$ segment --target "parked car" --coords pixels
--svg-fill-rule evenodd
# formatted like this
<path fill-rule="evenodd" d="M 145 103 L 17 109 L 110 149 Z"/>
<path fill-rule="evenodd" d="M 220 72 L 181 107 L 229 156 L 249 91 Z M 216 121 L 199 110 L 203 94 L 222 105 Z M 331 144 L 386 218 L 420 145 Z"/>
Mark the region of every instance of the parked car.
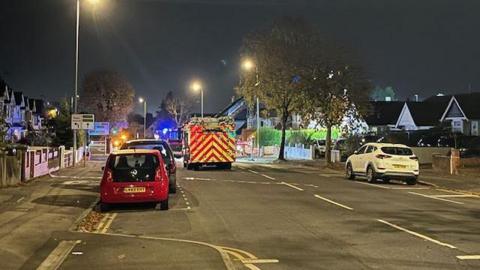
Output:
<path fill-rule="evenodd" d="M 176 165 L 173 153 L 169 145 L 166 141 L 153 139 L 139 139 L 135 140 L 131 140 L 124 143 L 121 147 L 121 149 L 151 149 L 158 150 L 161 154 L 164 160 L 169 178 L 169 189 L 170 193 L 176 193 Z"/>
<path fill-rule="evenodd" d="M 418 159 L 409 147 L 401 144 L 373 143 L 369 143 L 362 146 L 349 157 L 346 162 L 346 175 L 348 179 L 355 179 L 356 176 L 366 176 L 368 182 L 374 182 L 378 179 L 382 179 L 388 181 L 391 179 L 397 179 L 405 181 L 407 184 L 412 185 L 416 184 L 419 173 L 419 164 Z"/>
<path fill-rule="evenodd" d="M 315 156 L 315 158 L 320 159 L 318 158 L 323 158 L 325 157 L 326 147 L 326 140 L 316 140 L 314 144 Z"/>
<path fill-rule="evenodd" d="M 347 140 L 344 138 L 338 138 L 333 144 L 332 150 L 339 150 L 340 152 L 340 158 L 342 162 L 346 160 L 349 154 L 347 152 Z"/>
<path fill-rule="evenodd" d="M 168 210 L 169 181 L 163 158 L 159 151 L 153 150 L 134 149 L 132 150 L 120 150 L 111 154 L 107 160 L 106 165 L 103 169 L 103 176 L 100 185 L 100 207 L 101 211 L 108 211 L 110 204 L 123 203 L 158 202 L 161 210 Z"/>

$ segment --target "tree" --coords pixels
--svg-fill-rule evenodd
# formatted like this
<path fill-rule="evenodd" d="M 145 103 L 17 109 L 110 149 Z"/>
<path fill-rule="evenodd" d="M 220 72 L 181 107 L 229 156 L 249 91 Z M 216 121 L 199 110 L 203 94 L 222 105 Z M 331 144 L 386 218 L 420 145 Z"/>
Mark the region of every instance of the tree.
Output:
<path fill-rule="evenodd" d="M 284 17 L 274 22 L 270 27 L 258 31 L 251 34 L 244 39 L 241 54 L 242 58 L 249 58 L 254 60 L 256 72 L 246 72 L 242 73 L 237 91 L 244 97 L 249 105 L 252 107 L 257 96 L 268 109 L 276 110 L 281 120 L 281 136 L 279 156 L 278 160 L 284 160 L 284 154 L 287 122 L 289 118 L 294 113 L 300 112 L 305 98 L 303 94 L 303 75 L 305 75 L 304 63 L 308 58 L 308 52 L 307 48 L 311 45 L 311 37 L 312 29 L 305 21 L 299 18 Z"/>
<path fill-rule="evenodd" d="M 83 93 L 80 98 L 81 107 L 79 107 L 79 111 L 84 111 L 95 114 L 95 120 L 98 121 L 114 122 L 127 120 L 127 115 L 132 111 L 134 104 L 134 98 L 135 92 L 131 84 L 123 77 L 119 73 L 111 71 L 95 71 L 86 75 L 86 76 L 83 82 Z"/>
<path fill-rule="evenodd" d="M 63 145 L 67 147 L 73 147 L 73 132 L 71 128 L 71 103 L 66 99 L 59 101 L 58 112 L 55 117 L 51 118 L 47 120 L 47 125 L 48 133 L 51 134 L 52 140 L 52 145 L 57 146 Z M 82 145 L 84 140 L 84 131 L 80 130 L 77 139 L 77 145 Z"/>
<path fill-rule="evenodd" d="M 6 137 L 9 127 L 8 129 L 8 125 L 4 117 L 0 117 L 0 147 L 5 146 L 6 142 Z"/>
<path fill-rule="evenodd" d="M 371 95 L 371 99 L 373 99 L 375 101 L 387 101 L 387 99 L 390 99 L 391 101 L 395 100 L 395 91 L 393 87 L 389 86 L 382 88 L 378 86 L 376 86 L 372 92 Z"/>
<path fill-rule="evenodd" d="M 177 97 L 174 96 L 172 91 L 169 91 L 163 101 L 165 111 L 168 112 L 175 122 L 176 126 L 176 127 L 180 127 L 187 119 L 188 115 L 190 111 L 190 104 L 184 99 Z"/>
<path fill-rule="evenodd" d="M 332 46 L 328 47 L 317 46 L 317 49 L 311 53 L 311 60 L 310 64 L 312 76 L 307 77 L 309 78 L 306 103 L 304 107 L 304 114 L 308 119 L 316 121 L 327 129 L 326 140 L 326 157 L 327 163 L 331 163 L 331 143 L 332 127 L 339 126 L 345 121 L 351 125 L 368 111 L 369 106 L 368 99 L 371 87 L 361 68 L 356 65 L 350 55 L 341 50 L 336 49 Z"/>

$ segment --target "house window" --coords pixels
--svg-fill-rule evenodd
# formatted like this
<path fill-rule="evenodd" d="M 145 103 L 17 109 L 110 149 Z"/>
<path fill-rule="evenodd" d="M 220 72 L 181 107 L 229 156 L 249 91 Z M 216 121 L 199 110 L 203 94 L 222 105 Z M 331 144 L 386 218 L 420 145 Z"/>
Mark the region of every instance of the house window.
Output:
<path fill-rule="evenodd" d="M 452 123 L 452 131 L 454 132 L 458 132 L 463 133 L 463 120 L 453 120 Z"/>
<path fill-rule="evenodd" d="M 471 124 L 471 135 L 475 136 L 479 136 L 479 121 L 472 121 Z"/>

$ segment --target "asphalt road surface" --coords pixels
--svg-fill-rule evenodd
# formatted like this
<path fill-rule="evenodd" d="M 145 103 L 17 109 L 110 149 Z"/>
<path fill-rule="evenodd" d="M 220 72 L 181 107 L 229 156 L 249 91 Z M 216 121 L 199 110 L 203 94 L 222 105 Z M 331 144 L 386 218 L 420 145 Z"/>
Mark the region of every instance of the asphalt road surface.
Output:
<path fill-rule="evenodd" d="M 44 207 L 60 208 L 66 221 L 61 224 L 46 221 L 53 213 L 37 213 L 43 203 L 36 198 L 24 200 L 33 205 L 32 218 L 23 227 L 21 222 L 4 225 L 5 214 L 16 216 L 13 209 L 0 211 L 1 244 L 0 263 L 9 262 L 1 269 L 52 269 L 57 266 L 61 269 L 313 269 L 480 269 L 480 198 L 471 195 L 436 189 L 421 185 L 411 186 L 393 182 L 389 184 L 370 184 L 361 179 L 354 181 L 347 180 L 339 173 L 322 171 L 318 169 L 277 164 L 273 165 L 238 164 L 230 171 L 210 169 L 191 171 L 180 168 L 177 176 L 178 192 L 170 197 L 171 210 L 159 211 L 152 205 L 122 205 L 101 216 L 101 220 L 91 232 L 78 232 L 70 226 L 81 214 L 88 214 L 88 204 L 94 202 L 99 174 L 98 162 L 89 164 L 90 171 L 65 171 L 58 173 L 61 177 L 44 179 L 45 189 L 52 188 L 57 192 L 53 199 L 43 199 Z M 22 232 L 32 230 L 45 238 L 43 244 L 36 236 L 35 247 L 10 249 L 8 245 L 21 243 L 28 247 L 28 237 L 23 238 Z M 81 207 L 73 206 L 69 196 L 84 196 Z M 5 242 L 11 235 L 8 230 L 19 235 L 14 241 Z"/>

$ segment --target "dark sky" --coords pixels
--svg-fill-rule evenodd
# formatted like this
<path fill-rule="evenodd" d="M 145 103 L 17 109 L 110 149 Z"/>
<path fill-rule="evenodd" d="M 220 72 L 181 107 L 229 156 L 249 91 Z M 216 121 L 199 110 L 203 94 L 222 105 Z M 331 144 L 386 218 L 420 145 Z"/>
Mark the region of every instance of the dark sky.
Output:
<path fill-rule="evenodd" d="M 440 92 L 449 93 L 467 92 L 470 84 L 473 90 L 480 90 L 480 1 L 454 0 L 327 0 L 257 0 L 97 0 L 104 3 L 94 10 L 82 0 L 80 43 L 80 81 L 87 72 L 97 69 L 110 69 L 122 73 L 134 86 L 138 96 L 147 96 L 151 112 L 169 89 L 181 95 L 193 95 L 188 89 L 188 84 L 194 77 L 204 80 L 206 111 L 216 111 L 228 104 L 238 77 L 238 51 L 244 35 L 282 15 L 300 15 L 306 17 L 320 29 L 323 34 L 355 49 L 359 55 L 374 84 L 382 86 L 392 85 L 402 99 L 418 93 L 423 97 Z M 75 0 L 0 0 L 0 75 L 6 78 L 11 86 L 31 96 L 55 99 L 69 95 L 73 92 L 74 53 Z"/>

